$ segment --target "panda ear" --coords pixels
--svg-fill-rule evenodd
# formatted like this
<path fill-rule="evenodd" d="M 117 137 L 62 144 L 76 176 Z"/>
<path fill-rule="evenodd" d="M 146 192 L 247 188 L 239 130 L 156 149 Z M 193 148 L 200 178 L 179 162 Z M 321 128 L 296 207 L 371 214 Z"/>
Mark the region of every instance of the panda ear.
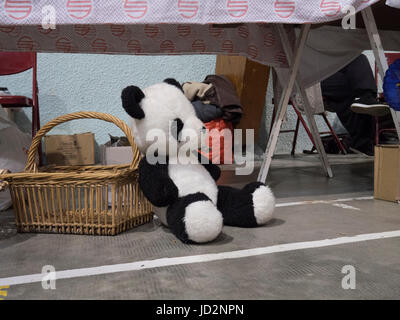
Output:
<path fill-rule="evenodd" d="M 183 92 L 183 89 L 181 85 L 176 79 L 172 78 L 168 78 L 164 80 L 164 82 L 177 87 L 178 88 Z"/>
<path fill-rule="evenodd" d="M 123 90 L 121 96 L 122 101 L 122 105 L 126 112 L 133 118 L 137 119 L 141 119 L 145 117 L 145 116 L 144 112 L 139 103 L 141 102 L 141 101 L 145 96 L 141 89 L 135 86 L 129 86 L 124 89 Z"/>

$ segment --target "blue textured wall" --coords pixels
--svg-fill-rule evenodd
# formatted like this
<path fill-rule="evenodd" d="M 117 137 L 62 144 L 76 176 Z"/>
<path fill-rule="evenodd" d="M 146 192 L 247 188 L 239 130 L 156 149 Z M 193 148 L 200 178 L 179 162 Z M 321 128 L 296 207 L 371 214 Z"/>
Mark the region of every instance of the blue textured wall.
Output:
<path fill-rule="evenodd" d="M 215 64 L 215 56 L 211 55 L 185 56 L 137 56 L 78 54 L 38 54 L 38 78 L 41 125 L 60 115 L 67 113 L 86 110 L 110 113 L 129 123 L 129 118 L 122 109 L 120 97 L 121 91 L 125 86 L 134 84 L 140 87 L 144 87 L 161 81 L 169 77 L 175 77 L 178 81 L 203 80 L 205 76 L 214 72 Z M 99 120 L 76 120 L 54 128 L 50 133 L 67 134 L 80 133 L 90 131 L 95 133 L 96 140 L 100 145 L 108 140 L 108 133 L 115 135 L 122 135 L 121 131 L 115 126 Z M 0 78 L 0 85 L 8 88 L 14 94 L 31 95 L 31 85 L 32 73 L 28 71 L 21 74 Z M 31 111 L 26 109 L 24 114 L 18 115 L 17 119 L 19 124 L 29 131 L 29 124 L 24 120 L 25 116 L 31 119 Z"/>
<path fill-rule="evenodd" d="M 120 100 L 120 93 L 125 86 L 133 84 L 143 87 L 159 82 L 168 77 L 175 77 L 179 82 L 190 81 L 202 81 L 206 75 L 214 73 L 216 57 L 212 55 L 168 56 L 141 56 L 50 53 L 52 54 L 38 54 L 38 77 L 41 120 L 42 125 L 59 115 L 84 110 L 104 112 L 112 114 L 129 123 L 129 118 L 123 111 Z M 70 134 L 88 132 L 94 132 L 97 143 L 102 144 L 109 140 L 108 134 L 122 135 L 119 129 L 113 125 L 97 120 L 76 120 L 57 127 L 50 133 L 59 134 Z M 0 78 L 0 86 L 8 87 L 13 94 L 31 95 L 31 71 L 20 74 Z M 270 83 L 260 137 L 260 146 L 265 147 L 272 110 L 271 99 L 271 81 Z M 278 140 L 277 153 L 290 153 L 292 134 L 282 134 Z M 30 110 L 26 110 L 17 116 L 17 122 L 25 131 L 30 132 L 30 124 L 28 120 L 31 116 Z M 310 149 L 311 145 L 302 128 L 299 135 L 297 152 L 301 152 L 305 148 Z M 288 115 L 288 122 L 283 127 L 294 127 L 296 118 L 291 110 Z M 330 118 L 334 121 L 336 115 L 332 114 Z M 322 130 L 321 122 L 317 120 Z"/>

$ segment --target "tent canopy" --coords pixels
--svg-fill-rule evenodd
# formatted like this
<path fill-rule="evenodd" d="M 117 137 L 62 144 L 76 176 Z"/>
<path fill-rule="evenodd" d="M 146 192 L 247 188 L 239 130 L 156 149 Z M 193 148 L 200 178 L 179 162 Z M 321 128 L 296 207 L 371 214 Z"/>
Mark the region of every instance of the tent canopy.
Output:
<path fill-rule="evenodd" d="M 267 0 L 261 1 L 239 0 L 193 0 L 189 1 L 185 0 L 118 0 L 102 1 L 86 0 L 77 5 L 78 1 L 56 1 L 49 8 L 47 0 L 3 0 L 4 6 L 0 12 L 0 51 L 26 51 L 80 53 L 165 54 L 222 54 L 243 55 L 258 62 L 276 67 L 287 67 L 287 63 L 279 38 L 271 27 L 271 23 L 288 24 L 321 23 L 340 19 L 346 14 L 342 12 L 342 0 Z M 346 4 L 353 5 L 358 12 L 379 0 L 347 0 Z M 51 22 L 51 17 L 55 15 L 56 29 L 45 29 L 41 26 L 42 22 Z"/>
<path fill-rule="evenodd" d="M 374 14 L 376 24 L 380 30 L 385 30 L 400 31 L 400 10 L 394 8 L 386 5 L 386 0 L 380 0 L 380 1 L 372 5 L 372 9 Z M 361 16 L 361 13 L 357 13 L 356 18 L 356 28 L 365 28 L 364 22 Z M 336 26 L 341 26 L 341 20 L 337 20 L 328 24 Z M 400 7 L 400 0 L 398 4 Z"/>

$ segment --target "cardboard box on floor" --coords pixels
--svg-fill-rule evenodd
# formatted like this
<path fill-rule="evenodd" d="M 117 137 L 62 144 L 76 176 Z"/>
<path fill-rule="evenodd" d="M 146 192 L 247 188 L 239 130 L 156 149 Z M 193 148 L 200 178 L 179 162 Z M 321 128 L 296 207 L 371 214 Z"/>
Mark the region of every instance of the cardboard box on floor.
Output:
<path fill-rule="evenodd" d="M 375 147 L 374 176 L 374 198 L 379 199 L 396 202 L 400 203 L 400 145 L 380 145 Z"/>
<path fill-rule="evenodd" d="M 48 164 L 53 164 L 62 166 L 87 165 L 95 165 L 94 133 L 87 133 L 68 135 L 49 135 L 45 136 L 45 152 Z"/>

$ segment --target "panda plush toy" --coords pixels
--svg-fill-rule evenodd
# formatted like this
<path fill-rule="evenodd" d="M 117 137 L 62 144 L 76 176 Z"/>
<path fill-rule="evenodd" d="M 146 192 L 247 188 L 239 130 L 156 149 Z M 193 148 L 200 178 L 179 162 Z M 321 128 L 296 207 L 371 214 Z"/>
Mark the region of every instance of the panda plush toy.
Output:
<path fill-rule="evenodd" d="M 167 79 L 162 83 L 156 84 L 142 90 L 135 86 L 128 86 L 121 93 L 122 106 L 132 119 L 132 130 L 135 141 L 140 151 L 145 155 L 139 165 L 139 185 L 147 199 L 153 204 L 155 213 L 164 225 L 168 226 L 174 235 L 184 243 L 205 243 L 216 239 L 221 232 L 223 225 L 249 228 L 263 225 L 271 219 L 275 205 L 275 199 L 270 189 L 262 183 L 254 182 L 247 185 L 242 189 L 237 189 L 227 186 L 217 186 L 216 182 L 220 176 L 220 168 L 216 165 L 209 163 L 204 164 L 198 156 L 191 153 L 190 160 L 183 163 L 178 159 L 183 147 L 187 148 L 187 139 L 182 139 L 186 132 L 190 132 L 190 143 L 192 150 L 196 150 L 203 141 L 205 128 L 203 123 L 196 116 L 195 111 L 190 101 L 184 95 L 180 84 L 174 79 Z M 155 151 L 154 136 L 165 137 L 166 143 L 158 143 Z M 150 161 L 149 154 L 152 154 L 165 161 Z M 170 152 L 172 144 L 175 148 L 175 152 Z"/>

